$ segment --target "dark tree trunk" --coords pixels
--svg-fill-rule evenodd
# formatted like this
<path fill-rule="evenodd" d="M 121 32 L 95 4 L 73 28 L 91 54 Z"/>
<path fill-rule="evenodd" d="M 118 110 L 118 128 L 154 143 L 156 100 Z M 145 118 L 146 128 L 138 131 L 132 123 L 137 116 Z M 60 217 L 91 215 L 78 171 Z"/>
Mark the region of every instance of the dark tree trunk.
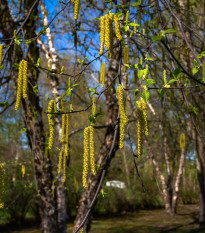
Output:
<path fill-rule="evenodd" d="M 43 233 L 53 233 L 66 232 L 66 219 L 62 217 L 60 219 L 58 215 L 65 216 L 66 205 L 64 205 L 65 201 L 65 193 L 58 186 L 53 195 L 52 191 L 53 177 L 53 166 L 49 154 L 46 157 L 44 153 L 46 145 L 45 142 L 44 130 L 42 118 L 42 111 L 39 98 L 33 91 L 33 87 L 38 79 L 38 71 L 30 65 L 28 68 L 28 98 L 22 101 L 24 122 L 25 122 L 28 141 L 31 148 L 34 161 L 35 176 L 36 178 L 39 196 L 39 210 L 41 218 L 41 227 Z M 0 30 L 5 38 L 9 38 L 13 36 L 13 32 L 16 27 L 15 23 L 12 18 L 8 5 L 9 5 L 8 1 L 2 0 L 0 3 L 0 18 L 4 18 L 6 20 L 0 26 Z M 38 4 L 36 4 L 28 20 L 25 24 L 23 28 L 26 33 L 25 39 L 31 38 L 35 37 L 36 25 L 36 19 L 38 16 Z M 35 40 L 29 44 L 28 51 L 28 56 L 26 56 L 29 63 L 35 64 L 39 56 L 39 52 Z M 22 58 L 23 51 L 20 51 L 19 47 L 14 50 L 12 45 L 7 56 L 11 68 L 14 62 L 19 62 Z M 31 7 L 35 1 L 33 0 L 24 0 L 24 15 L 26 16 Z M 15 76 L 17 76 L 16 72 Z"/>

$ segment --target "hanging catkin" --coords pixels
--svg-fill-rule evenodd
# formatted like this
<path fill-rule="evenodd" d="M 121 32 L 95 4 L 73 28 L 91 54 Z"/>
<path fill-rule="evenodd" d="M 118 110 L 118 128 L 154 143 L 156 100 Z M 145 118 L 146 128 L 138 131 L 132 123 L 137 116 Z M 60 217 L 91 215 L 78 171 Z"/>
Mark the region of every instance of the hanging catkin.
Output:
<path fill-rule="evenodd" d="M 120 136 L 119 147 L 121 150 L 124 146 L 125 130 L 126 126 L 128 123 L 128 119 L 125 112 L 125 102 L 124 98 L 123 91 L 124 90 L 122 85 L 120 84 L 119 84 L 116 91 L 117 91 L 119 107 L 120 117 Z"/>
<path fill-rule="evenodd" d="M 23 97 L 24 99 L 27 98 L 27 81 L 28 83 L 27 78 L 27 61 L 23 60 Z"/>
<path fill-rule="evenodd" d="M 79 11 L 80 0 L 75 0 L 74 3 L 74 19 L 77 20 L 78 19 L 78 15 Z"/>
<path fill-rule="evenodd" d="M 112 17 L 110 14 L 106 14 L 108 15 L 105 15 L 105 45 L 109 51 L 109 57 L 111 57 L 113 52 L 113 32 Z"/>
<path fill-rule="evenodd" d="M 203 77 L 203 81 L 205 84 L 205 62 L 203 62 L 203 66 L 202 68 L 203 70 L 202 69 Z"/>
<path fill-rule="evenodd" d="M 61 172 L 62 166 L 62 158 L 64 154 L 64 147 L 62 147 L 61 151 L 60 149 L 59 158 L 58 170 L 58 174 L 62 173 Z"/>
<path fill-rule="evenodd" d="M 61 139 L 60 140 L 62 143 L 65 142 L 65 134 L 66 120 L 66 114 L 62 114 L 62 122 L 61 135 Z M 64 106 L 64 102 L 62 100 L 61 105 L 61 109 L 63 113 L 65 110 Z"/>
<path fill-rule="evenodd" d="M 118 40 L 122 40 L 122 36 L 120 32 L 120 28 L 118 18 L 115 14 L 114 17 L 115 30 L 116 36 Z"/>
<path fill-rule="evenodd" d="M 127 66 L 125 66 L 129 64 L 129 54 L 128 47 L 124 47 L 123 50 L 124 65 L 124 72 L 127 72 Z"/>
<path fill-rule="evenodd" d="M 5 183 L 5 175 L 4 164 L 2 163 L 0 163 L 0 209 L 3 208 L 4 208 L 4 199 Z"/>
<path fill-rule="evenodd" d="M 15 110 L 18 110 L 21 102 L 22 91 L 23 83 L 23 72 L 24 60 L 22 60 L 21 62 L 20 60 L 19 66 L 18 81 L 17 88 L 17 92 L 16 101 Z"/>
<path fill-rule="evenodd" d="M 63 180 L 61 181 L 65 182 L 66 180 L 66 158 L 67 156 L 66 151 L 64 151 L 63 156 Z M 66 145 L 65 144 L 65 146 L 66 146 Z M 66 150 L 66 149 L 65 148 L 65 150 Z"/>
<path fill-rule="evenodd" d="M 83 174 L 82 178 L 83 186 L 85 189 L 87 186 L 87 179 L 88 171 L 89 155 L 89 127 L 86 127 L 84 130 L 84 153 L 83 168 Z"/>
<path fill-rule="evenodd" d="M 104 87 L 105 77 L 105 63 L 101 63 L 101 69 L 100 78 L 100 82 L 102 85 L 102 87 Z"/>
<path fill-rule="evenodd" d="M 3 44 L 0 44 L 0 68 L 2 64 L 3 50 Z"/>
<path fill-rule="evenodd" d="M 137 125 L 138 129 L 137 129 L 138 147 L 138 156 L 141 156 L 142 154 L 142 139 L 143 131 L 146 136 L 148 135 L 148 131 L 147 114 L 147 105 L 143 98 L 140 98 L 140 100 L 136 102 L 137 106 Z"/>
<path fill-rule="evenodd" d="M 54 138 L 54 128 L 55 124 L 54 115 L 52 114 L 46 114 L 48 115 L 49 131 L 49 136 L 48 149 L 52 149 Z M 49 113 L 53 113 L 55 108 L 54 109 L 55 102 L 54 100 L 50 100 L 48 104 L 47 112 Z"/>
<path fill-rule="evenodd" d="M 95 97 L 93 93 L 92 100 L 92 115 L 95 116 L 96 109 L 95 102 Z"/>
<path fill-rule="evenodd" d="M 185 145 L 185 135 L 186 134 L 182 133 L 180 135 L 180 147 L 182 150 L 183 151 L 184 151 Z"/>
<path fill-rule="evenodd" d="M 91 171 L 93 175 L 96 175 L 95 159 L 94 152 L 94 130 L 92 126 L 89 127 L 90 131 L 90 161 Z"/>
<path fill-rule="evenodd" d="M 99 55 L 100 57 L 103 53 L 105 40 L 105 16 L 102 16 L 100 19 L 100 48 Z"/>
<path fill-rule="evenodd" d="M 66 123 L 64 124 L 66 124 L 65 129 L 66 127 L 65 132 L 65 156 L 67 157 L 68 156 L 69 146 L 69 116 L 70 115 L 66 114 L 66 118 L 65 119 Z"/>
<path fill-rule="evenodd" d="M 22 178 L 24 178 L 25 174 L 25 165 L 22 165 L 21 168 Z"/>
<path fill-rule="evenodd" d="M 138 148 L 138 156 L 141 156 L 142 152 L 142 134 L 143 124 L 143 120 L 142 105 L 140 99 L 137 103 L 137 132 Z"/>

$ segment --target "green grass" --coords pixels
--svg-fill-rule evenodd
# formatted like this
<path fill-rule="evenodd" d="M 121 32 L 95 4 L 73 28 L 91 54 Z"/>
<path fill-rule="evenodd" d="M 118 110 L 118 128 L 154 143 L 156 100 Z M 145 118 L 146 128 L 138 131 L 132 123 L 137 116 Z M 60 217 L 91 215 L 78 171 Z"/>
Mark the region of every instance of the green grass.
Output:
<path fill-rule="evenodd" d="M 92 228 L 90 233 L 163 233 L 167 232 L 172 233 L 205 233 L 205 229 L 200 229 L 199 226 L 196 222 L 198 209 L 197 209 L 196 205 L 187 205 L 178 207 L 178 214 L 175 216 L 166 215 L 163 209 L 159 210 L 141 210 L 137 213 L 131 213 L 121 214 L 117 216 L 108 217 L 104 217 L 98 218 L 93 220 L 92 224 Z M 24 233 L 22 232 L 31 233 L 40 233 L 40 229 L 23 229 L 25 230 L 13 231 L 8 231 L 6 232 L 19 233 Z M 72 224 L 68 224 L 68 232 L 71 232 Z"/>

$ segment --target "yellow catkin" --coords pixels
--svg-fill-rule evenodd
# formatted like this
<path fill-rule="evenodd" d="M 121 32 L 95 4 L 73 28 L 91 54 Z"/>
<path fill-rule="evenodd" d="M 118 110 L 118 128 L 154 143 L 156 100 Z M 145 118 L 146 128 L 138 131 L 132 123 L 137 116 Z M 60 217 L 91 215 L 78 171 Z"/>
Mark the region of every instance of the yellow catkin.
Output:
<path fill-rule="evenodd" d="M 3 208 L 4 208 L 4 202 L 3 198 L 4 199 L 5 183 L 5 175 L 4 164 L 2 163 L 0 163 L 0 209 Z"/>
<path fill-rule="evenodd" d="M 90 134 L 90 163 L 91 171 L 93 175 L 96 175 L 96 168 L 95 163 L 94 148 L 94 128 L 91 126 L 89 126 Z"/>
<path fill-rule="evenodd" d="M 147 105 L 143 98 L 141 98 L 142 112 L 143 116 L 143 120 L 144 132 L 147 137 L 148 135 L 148 130 L 147 115 Z"/>
<path fill-rule="evenodd" d="M 118 40 L 122 40 L 122 36 L 120 32 L 120 29 L 118 17 L 115 15 L 114 14 L 114 18 L 115 30 L 116 36 Z"/>
<path fill-rule="evenodd" d="M 125 112 L 125 102 L 124 98 L 123 91 L 124 90 L 122 85 L 119 84 L 117 88 L 118 101 L 119 105 L 120 119 L 120 136 L 119 147 L 121 150 L 124 146 L 125 130 L 126 126 L 128 123 L 128 119 Z"/>
<path fill-rule="evenodd" d="M 22 165 L 21 168 L 22 177 L 24 178 L 25 174 L 25 165 Z"/>
<path fill-rule="evenodd" d="M 143 131 L 146 136 L 148 135 L 148 131 L 147 114 L 147 105 L 143 98 L 139 98 L 141 99 L 138 101 L 137 102 L 137 124 L 138 128 L 137 132 L 138 140 L 138 156 L 141 156 L 142 154 L 142 139 Z"/>
<path fill-rule="evenodd" d="M 69 116 L 67 113 L 65 119 L 66 123 L 64 124 L 66 124 L 65 129 L 65 156 L 67 157 L 68 156 L 69 146 Z"/>
<path fill-rule="evenodd" d="M 74 19 L 77 20 L 78 18 L 79 8 L 80 0 L 75 0 L 74 5 L 75 3 L 74 8 Z"/>
<path fill-rule="evenodd" d="M 203 81 L 205 84 L 205 62 L 203 62 L 202 70 L 203 76 Z"/>
<path fill-rule="evenodd" d="M 58 170 L 58 174 L 60 174 L 62 169 L 62 158 L 64 153 L 64 149 L 63 147 L 60 151 L 59 155 L 59 159 Z"/>
<path fill-rule="evenodd" d="M 22 70 L 23 74 L 23 98 L 27 98 L 27 81 L 28 83 L 27 76 L 27 61 L 23 60 L 23 72 Z"/>
<path fill-rule="evenodd" d="M 89 127 L 86 127 L 84 130 L 84 153 L 83 168 L 83 174 L 82 178 L 83 186 L 85 189 L 87 186 L 87 179 L 88 171 L 89 155 Z"/>
<path fill-rule="evenodd" d="M 65 182 L 66 180 L 66 160 L 67 154 L 66 156 L 66 151 L 64 151 L 63 156 L 63 180 L 61 181 Z M 65 150 L 66 150 L 66 149 L 65 148 Z"/>
<path fill-rule="evenodd" d="M 111 57 L 113 52 L 113 30 L 112 19 L 112 15 L 108 14 L 106 15 L 105 16 L 105 45 L 109 51 L 109 57 Z"/>
<path fill-rule="evenodd" d="M 48 115 L 49 131 L 49 136 L 48 149 L 52 149 L 54 138 L 54 125 L 55 127 L 54 115 L 52 114 L 46 114 Z M 47 112 L 51 113 L 54 112 L 54 106 L 55 102 L 54 100 L 50 100 L 48 104 Z"/>
<path fill-rule="evenodd" d="M 100 47 L 99 56 L 100 56 L 102 55 L 104 50 L 105 36 L 105 16 L 102 16 L 100 19 Z"/>
<path fill-rule="evenodd" d="M 62 143 L 65 142 L 65 134 L 66 120 L 66 114 L 62 114 L 62 122 L 61 135 L 61 139 L 60 140 Z M 63 113 L 65 109 L 64 108 L 64 103 L 62 100 L 61 105 L 61 109 Z"/>
<path fill-rule="evenodd" d="M 148 64 L 146 64 L 145 71 L 144 70 L 143 80 L 146 80 L 149 72 L 149 68 Z"/>
<path fill-rule="evenodd" d="M 184 150 L 185 146 L 185 135 L 186 134 L 182 133 L 180 135 L 180 148 L 182 148 L 182 152 Z"/>
<path fill-rule="evenodd" d="M 3 50 L 3 44 L 0 44 L 0 68 L 2 64 Z"/>
<path fill-rule="evenodd" d="M 96 109 L 95 102 L 95 96 L 93 94 L 92 99 L 92 115 L 95 116 Z"/>
<path fill-rule="evenodd" d="M 127 67 L 125 65 L 129 64 L 129 54 L 128 47 L 124 47 L 123 50 L 124 65 L 124 72 L 127 72 Z"/>
<path fill-rule="evenodd" d="M 104 87 L 105 79 L 105 63 L 102 63 L 101 66 L 101 70 L 100 79 L 100 83 L 102 83 L 102 87 Z"/>
<path fill-rule="evenodd" d="M 137 103 L 137 132 L 138 148 L 138 156 L 141 156 L 142 154 L 142 139 L 143 123 L 143 119 L 142 104 L 141 100 L 140 99 Z"/>
<path fill-rule="evenodd" d="M 22 93 L 23 81 L 23 72 L 24 60 L 22 60 L 19 64 L 19 68 L 18 79 L 17 90 L 17 94 L 16 101 L 15 110 L 18 110 L 20 106 Z"/>

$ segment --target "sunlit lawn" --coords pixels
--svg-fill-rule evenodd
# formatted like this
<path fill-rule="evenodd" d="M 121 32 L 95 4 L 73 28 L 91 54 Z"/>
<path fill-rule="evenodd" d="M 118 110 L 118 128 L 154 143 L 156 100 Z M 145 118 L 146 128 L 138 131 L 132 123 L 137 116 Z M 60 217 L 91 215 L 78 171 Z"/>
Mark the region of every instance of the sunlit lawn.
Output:
<path fill-rule="evenodd" d="M 91 233 L 149 233 L 177 232 L 175 233 L 197 233 L 197 232 L 201 233 L 205 232 L 205 229 L 200 229 L 196 222 L 197 214 L 197 207 L 194 205 L 187 205 L 185 206 L 181 206 L 178 210 L 178 215 L 174 216 L 170 216 L 166 214 L 163 209 L 159 210 L 141 210 L 137 213 L 129 213 L 123 214 L 116 216 L 111 217 L 94 219 L 92 226 Z M 24 233 L 22 232 L 31 233 L 40 233 L 40 230 L 36 228 L 30 229 L 27 228 L 23 230 L 9 231 L 8 229 L 6 232 L 19 233 Z M 68 224 L 68 232 L 71 232 L 72 224 Z M 5 232 L 5 231 L 0 230 L 0 232 Z"/>

